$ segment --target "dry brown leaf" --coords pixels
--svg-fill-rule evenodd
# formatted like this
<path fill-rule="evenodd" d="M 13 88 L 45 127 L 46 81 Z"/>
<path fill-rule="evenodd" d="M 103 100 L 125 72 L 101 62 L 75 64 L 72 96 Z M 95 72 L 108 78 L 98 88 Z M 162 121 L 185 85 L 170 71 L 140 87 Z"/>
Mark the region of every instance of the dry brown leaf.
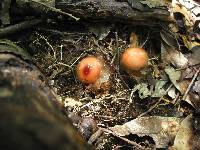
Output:
<path fill-rule="evenodd" d="M 180 129 L 179 130 L 175 138 L 174 143 L 174 148 L 176 148 L 176 150 L 192 150 L 191 147 L 190 142 L 192 134 L 192 121 L 191 123 L 192 116 L 190 115 L 186 117 L 181 123 Z"/>
<path fill-rule="evenodd" d="M 180 68 L 184 67 L 188 64 L 188 60 L 179 50 L 178 52 L 179 48 L 179 44 L 174 36 L 169 33 L 162 31 L 160 34 L 162 39 L 161 50 L 161 58 L 163 62 L 169 64 L 169 63 L 173 64 L 176 68 Z"/>
<path fill-rule="evenodd" d="M 185 19 L 184 17 L 185 24 L 188 28 L 192 28 L 197 20 L 200 20 L 200 16 L 198 16 L 200 8 L 200 5 L 196 2 L 192 0 L 186 1 L 188 0 L 173 0 L 172 3 L 172 11 L 173 13 L 178 12 L 184 15 Z"/>
<path fill-rule="evenodd" d="M 125 136 L 131 134 L 136 134 L 139 136 L 148 136 L 152 137 L 155 142 L 156 146 L 156 148 L 167 148 L 169 143 L 169 142 L 173 142 L 177 132 L 178 132 L 181 120 L 180 118 L 170 117 L 153 116 L 149 117 L 143 117 L 137 118 L 126 123 L 122 125 L 115 125 L 115 126 L 110 128 L 113 132 L 121 136 Z"/>

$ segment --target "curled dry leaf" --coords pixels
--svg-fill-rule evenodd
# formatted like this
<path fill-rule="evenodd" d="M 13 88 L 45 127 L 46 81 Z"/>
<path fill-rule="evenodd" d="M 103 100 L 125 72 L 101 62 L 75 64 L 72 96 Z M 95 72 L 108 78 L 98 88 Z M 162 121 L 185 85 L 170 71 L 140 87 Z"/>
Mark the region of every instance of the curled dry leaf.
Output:
<path fill-rule="evenodd" d="M 179 83 L 178 80 L 180 79 L 181 75 L 181 71 L 178 71 L 173 68 L 174 67 L 167 66 L 165 69 L 165 71 L 168 76 L 170 80 L 179 91 L 183 94 L 185 92 L 181 90 L 183 89 L 181 88 Z"/>
<path fill-rule="evenodd" d="M 180 52 L 174 49 L 168 49 L 162 53 L 162 56 L 166 55 L 165 56 L 165 58 L 164 62 L 168 62 L 172 64 L 177 68 L 182 68 L 186 66 L 188 62 L 188 59 Z"/>
<path fill-rule="evenodd" d="M 188 59 L 189 59 L 189 65 L 192 65 L 190 66 L 200 64 L 200 58 L 199 60 L 200 56 L 200 46 L 196 46 L 192 48 L 191 51 L 192 53 Z"/>
<path fill-rule="evenodd" d="M 141 137 L 144 136 L 148 136 L 152 137 L 155 142 L 156 146 L 156 148 L 166 148 L 169 146 L 168 144 L 173 141 L 179 129 L 180 124 L 181 120 L 180 118 L 170 117 L 152 116 L 150 117 L 143 117 L 137 118 L 126 123 L 122 125 L 115 125 L 115 126 L 110 128 L 113 132 L 121 136 L 125 136 L 131 134 L 136 134 Z"/>
<path fill-rule="evenodd" d="M 176 136 L 174 141 L 174 145 L 173 147 L 177 150 L 192 150 L 197 149 L 195 150 L 199 149 L 200 144 L 199 143 L 200 137 L 199 132 L 196 132 L 194 126 L 195 122 L 196 122 L 192 115 L 190 115 L 186 117 L 181 123 L 180 128 Z"/>
<path fill-rule="evenodd" d="M 180 68 L 184 67 L 188 64 L 188 60 L 179 50 L 178 52 L 179 46 L 179 45 L 177 41 L 174 37 L 175 36 L 168 34 L 170 33 L 162 32 L 160 34 L 162 39 L 161 50 L 161 58 L 163 62 L 169 64 L 169 63 L 173 64 L 176 68 Z"/>
<path fill-rule="evenodd" d="M 172 11 L 173 13 L 178 12 L 182 14 L 185 18 L 184 17 L 185 25 L 190 28 L 194 27 L 196 21 L 200 19 L 199 14 L 200 5 L 196 2 L 192 0 L 188 1 L 184 0 L 173 0 L 172 3 Z"/>
<path fill-rule="evenodd" d="M 165 71 L 168 76 L 170 80 L 176 88 L 182 95 L 185 94 L 186 91 L 190 83 L 190 81 L 189 80 L 185 80 L 179 81 L 181 77 L 181 72 L 180 70 L 176 70 L 172 67 L 169 66 L 165 68 Z M 191 98 L 187 95 L 185 99 L 183 100 L 185 101 L 194 107 L 194 105 L 191 101 Z"/>
<path fill-rule="evenodd" d="M 160 34 L 162 41 L 162 42 L 164 46 L 168 46 L 172 49 L 178 49 L 179 47 L 179 45 L 177 39 L 177 35 L 174 33 L 175 34 L 171 33 L 170 33 L 166 31 L 162 30 L 160 33 Z"/>

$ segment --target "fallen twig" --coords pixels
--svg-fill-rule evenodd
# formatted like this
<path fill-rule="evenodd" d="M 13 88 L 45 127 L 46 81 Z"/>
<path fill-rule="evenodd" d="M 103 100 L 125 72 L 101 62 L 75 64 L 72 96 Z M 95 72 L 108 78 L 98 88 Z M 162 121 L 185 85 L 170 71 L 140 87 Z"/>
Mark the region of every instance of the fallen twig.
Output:
<path fill-rule="evenodd" d="M 143 113 L 138 116 L 138 118 L 143 116 L 150 112 L 163 100 L 163 96 L 167 94 L 167 93 L 171 88 L 173 85 L 174 84 L 170 84 L 170 85 L 167 90 L 166 90 L 164 95 L 161 97 L 160 98 L 152 107 L 149 108 L 151 109 L 149 109 Z"/>
<path fill-rule="evenodd" d="M 2 28 L 0 28 L 0 37 L 3 37 L 8 35 L 13 34 L 17 32 L 22 31 L 22 30 L 30 28 L 42 22 L 41 21 L 40 19 L 32 19 L 34 20 L 30 20 L 22 22 L 21 22 L 17 24 Z"/>
<path fill-rule="evenodd" d="M 65 12 L 64 12 L 59 9 L 57 9 L 53 7 L 49 6 L 44 3 L 37 1 L 33 0 L 29 2 L 34 4 L 32 5 L 35 6 L 34 3 L 38 4 L 39 5 L 43 6 L 55 12 L 59 13 L 63 15 L 66 15 L 76 20 L 77 22 L 79 19 L 79 18 L 72 15 L 72 14 Z"/>
<path fill-rule="evenodd" d="M 47 16 L 54 14 L 58 15 L 62 15 L 67 16 L 76 20 L 77 21 L 80 19 L 76 17 L 69 13 L 65 12 L 62 11 L 62 10 L 55 8 L 55 3 L 54 5 L 55 1 L 54 3 L 55 0 L 27 0 L 29 1 L 25 0 L 17 0 L 16 3 L 18 8 L 21 9 L 26 12 L 26 11 L 33 10 L 34 12 L 34 14 L 46 15 Z"/>
<path fill-rule="evenodd" d="M 193 77 L 193 78 L 188 87 L 182 99 L 185 100 L 192 86 L 200 71 L 200 66 L 199 69 L 198 69 Z"/>
<path fill-rule="evenodd" d="M 103 132 L 100 128 L 99 130 L 98 130 L 92 135 L 88 141 L 88 144 L 91 144 L 99 138 Z"/>
<path fill-rule="evenodd" d="M 48 41 L 45 37 L 39 34 L 36 35 L 41 36 L 39 37 L 45 41 L 45 42 L 53 52 L 55 60 L 56 58 L 56 52 L 53 47 Z"/>
<path fill-rule="evenodd" d="M 116 133 L 115 133 L 109 129 L 103 128 L 99 128 L 104 132 L 106 132 L 111 134 L 121 139 L 129 144 L 130 144 L 139 148 L 140 149 L 145 150 L 146 148 L 133 141 L 130 141 L 129 139 L 122 137 Z"/>

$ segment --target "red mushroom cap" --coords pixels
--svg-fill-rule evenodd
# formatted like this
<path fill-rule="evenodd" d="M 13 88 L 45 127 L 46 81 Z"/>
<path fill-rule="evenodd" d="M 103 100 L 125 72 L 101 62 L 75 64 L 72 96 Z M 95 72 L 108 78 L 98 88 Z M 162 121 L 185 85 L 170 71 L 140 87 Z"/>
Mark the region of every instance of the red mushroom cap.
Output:
<path fill-rule="evenodd" d="M 147 66 L 148 62 L 148 55 L 146 51 L 144 49 L 140 48 L 131 48 L 133 47 L 126 49 L 123 53 L 121 57 L 121 65 L 127 70 L 133 70 L 137 71 L 142 69 Z"/>
<path fill-rule="evenodd" d="M 103 66 L 101 61 L 97 58 L 93 56 L 89 56 L 85 58 L 80 61 L 77 67 L 76 72 L 78 78 L 81 82 L 89 84 L 95 83 L 98 78 L 100 77 L 102 70 Z"/>

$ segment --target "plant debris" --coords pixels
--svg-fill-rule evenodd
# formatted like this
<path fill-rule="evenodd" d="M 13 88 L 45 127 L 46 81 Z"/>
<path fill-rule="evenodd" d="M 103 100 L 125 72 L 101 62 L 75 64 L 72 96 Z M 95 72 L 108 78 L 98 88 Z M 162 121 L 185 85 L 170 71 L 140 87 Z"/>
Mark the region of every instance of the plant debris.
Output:
<path fill-rule="evenodd" d="M 152 137 L 156 145 L 156 148 L 166 148 L 168 147 L 170 142 L 174 140 L 176 133 L 178 132 L 181 120 L 180 118 L 168 117 L 153 116 L 149 117 L 143 117 L 137 118 L 126 123 L 122 125 L 117 125 L 113 127 L 110 127 L 111 130 L 120 136 L 125 136 L 131 134 L 136 134 L 141 137 L 145 136 L 149 136 Z"/>

